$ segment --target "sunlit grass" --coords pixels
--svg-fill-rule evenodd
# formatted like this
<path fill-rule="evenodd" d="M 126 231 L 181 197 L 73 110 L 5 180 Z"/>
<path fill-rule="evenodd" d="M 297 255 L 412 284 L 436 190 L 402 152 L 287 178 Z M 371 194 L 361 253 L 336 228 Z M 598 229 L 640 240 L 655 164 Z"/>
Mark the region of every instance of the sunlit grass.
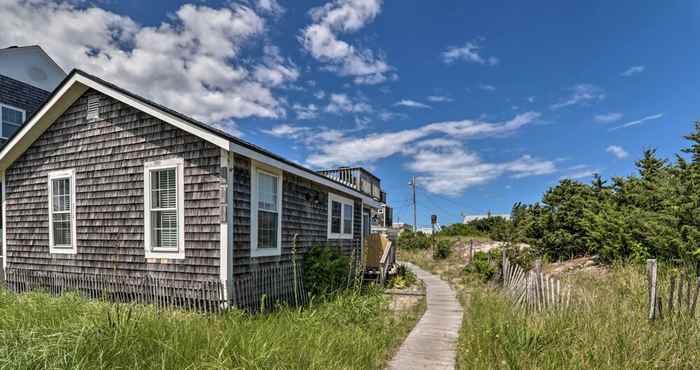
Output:
<path fill-rule="evenodd" d="M 250 316 L 238 311 L 231 311 L 217 317 L 182 311 L 158 311 L 154 307 L 106 303 L 87 300 L 72 293 L 57 298 L 43 293 L 15 294 L 0 290 L 0 368 L 23 369 L 104 368 L 167 369 L 234 368 L 241 369 L 376 369 L 382 367 L 410 330 L 420 314 L 418 309 L 396 315 L 390 311 L 387 298 L 376 288 L 364 293 L 350 291 L 324 302 L 314 303 L 306 309 L 283 309 L 268 315 Z"/>

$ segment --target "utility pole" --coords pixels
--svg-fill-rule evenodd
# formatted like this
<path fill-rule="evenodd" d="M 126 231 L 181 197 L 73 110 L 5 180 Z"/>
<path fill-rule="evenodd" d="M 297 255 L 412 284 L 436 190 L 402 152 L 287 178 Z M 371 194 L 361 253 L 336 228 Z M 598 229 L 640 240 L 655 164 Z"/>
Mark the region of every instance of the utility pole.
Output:
<path fill-rule="evenodd" d="M 416 178 L 417 177 L 413 176 L 411 182 L 410 180 L 409 184 L 412 188 L 412 197 L 413 219 L 413 231 L 416 232 L 417 230 L 417 224 L 416 203 Z"/>

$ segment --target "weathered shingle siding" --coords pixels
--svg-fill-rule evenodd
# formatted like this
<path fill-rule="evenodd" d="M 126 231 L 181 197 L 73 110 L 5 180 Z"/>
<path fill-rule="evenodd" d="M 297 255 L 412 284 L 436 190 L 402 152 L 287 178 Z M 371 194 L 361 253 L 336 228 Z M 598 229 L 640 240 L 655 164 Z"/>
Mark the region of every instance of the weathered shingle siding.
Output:
<path fill-rule="evenodd" d="M 211 280 L 219 277 L 220 231 L 220 149 L 214 145 L 106 96 L 101 99 L 100 120 L 91 123 L 85 120 L 87 96 L 98 93 L 90 89 L 54 123 L 6 172 L 7 194 L 6 214 L 8 267 L 14 268 L 85 273 L 114 272 L 132 275 L 142 275 L 147 272 L 158 277 L 193 280 Z M 144 249 L 144 163 L 173 157 L 184 158 L 185 260 L 146 261 Z M 47 175 L 50 171 L 71 168 L 76 170 L 77 255 L 49 255 Z"/>
<path fill-rule="evenodd" d="M 249 271 L 250 267 L 279 263 L 288 263 L 292 256 L 292 242 L 294 234 L 298 234 L 297 239 L 297 249 L 300 256 L 314 245 L 337 247 L 344 255 L 355 256 L 359 261 L 361 238 L 361 203 L 360 199 L 354 199 L 354 226 L 353 239 L 349 240 L 331 240 L 327 239 L 328 223 L 328 193 L 333 192 L 347 198 L 353 199 L 350 195 L 334 191 L 329 188 L 304 178 L 285 172 L 283 174 L 282 225 L 282 256 L 250 258 L 250 235 L 251 199 L 250 176 L 251 160 L 236 154 L 234 172 L 234 223 L 232 231 L 232 235 L 234 246 L 234 275 L 243 274 Z M 318 204 L 313 200 L 319 198 Z"/>
<path fill-rule="evenodd" d="M 49 97 L 50 92 L 41 89 L 17 80 L 4 76 L 0 73 L 0 103 L 6 104 L 26 111 L 26 117 L 31 116 L 44 102 Z M 6 139 L 0 138 L 0 148 L 5 145 Z"/>

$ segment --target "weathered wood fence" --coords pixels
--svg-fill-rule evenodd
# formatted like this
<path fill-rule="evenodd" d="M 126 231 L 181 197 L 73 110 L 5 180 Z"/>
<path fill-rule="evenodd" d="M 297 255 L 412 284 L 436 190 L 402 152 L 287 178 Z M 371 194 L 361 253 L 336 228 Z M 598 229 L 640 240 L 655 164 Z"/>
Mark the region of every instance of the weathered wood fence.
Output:
<path fill-rule="evenodd" d="M 143 304 L 151 304 L 165 308 L 175 308 L 191 310 L 207 313 L 218 313 L 232 307 L 242 309 L 252 313 L 269 311 L 279 304 L 302 305 L 307 303 L 307 294 L 303 284 L 303 270 L 300 264 L 285 264 L 252 268 L 248 273 L 235 279 L 228 287 L 231 291 L 231 299 L 226 299 L 225 292 L 228 283 L 219 280 L 203 281 L 187 281 L 159 278 L 149 275 L 129 276 L 114 274 L 81 274 L 62 272 L 51 272 L 16 269 L 8 269 L 0 283 L 13 292 L 43 291 L 53 295 L 58 295 L 68 292 L 75 292 L 87 298 L 122 303 L 133 302 Z"/>
<path fill-rule="evenodd" d="M 660 319 L 665 315 L 687 315 L 691 317 L 695 316 L 698 294 L 700 291 L 700 277 L 695 274 L 689 269 L 683 269 L 676 271 L 671 271 L 663 282 L 658 275 L 658 268 L 656 259 L 648 259 L 647 262 L 647 306 L 650 320 Z"/>
<path fill-rule="evenodd" d="M 518 265 L 512 263 L 503 253 L 501 273 L 502 275 L 502 285 L 506 294 L 510 296 L 514 303 L 519 306 L 523 307 L 530 312 L 537 312 L 547 310 L 554 310 L 565 309 L 570 305 L 572 288 L 570 285 L 561 282 L 558 278 L 545 274 L 541 270 L 541 263 L 536 264 L 536 268 L 530 271 L 526 271 Z"/>

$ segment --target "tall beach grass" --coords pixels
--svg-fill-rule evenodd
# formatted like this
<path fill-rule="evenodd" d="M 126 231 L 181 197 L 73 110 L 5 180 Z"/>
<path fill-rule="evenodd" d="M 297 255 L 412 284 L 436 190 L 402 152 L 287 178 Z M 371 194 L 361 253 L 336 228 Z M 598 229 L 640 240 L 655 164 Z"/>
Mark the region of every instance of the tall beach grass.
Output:
<path fill-rule="evenodd" d="M 89 301 L 71 293 L 56 298 L 42 293 L 14 294 L 0 289 L 0 368 L 15 369 L 98 369 L 115 368 L 138 369 L 192 369 L 215 368 L 252 369 L 380 369 L 420 316 L 417 309 L 397 316 L 389 310 L 387 300 L 378 289 L 367 292 L 348 291 L 326 301 L 314 303 L 302 310 L 286 308 L 267 315 L 251 316 L 238 311 L 231 311 L 219 316 L 211 316 L 181 311 L 158 311 L 154 307 Z"/>

